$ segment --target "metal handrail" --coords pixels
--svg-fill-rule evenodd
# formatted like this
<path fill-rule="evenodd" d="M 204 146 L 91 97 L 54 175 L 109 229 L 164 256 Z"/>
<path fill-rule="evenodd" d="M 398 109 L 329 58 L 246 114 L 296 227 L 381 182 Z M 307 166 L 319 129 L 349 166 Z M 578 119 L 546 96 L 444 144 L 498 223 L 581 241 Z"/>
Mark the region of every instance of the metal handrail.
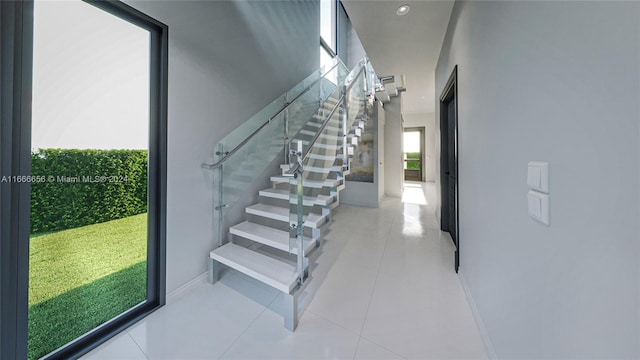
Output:
<path fill-rule="evenodd" d="M 275 118 L 285 110 L 299 98 L 304 94 L 308 92 L 312 87 L 337 67 L 341 65 L 346 68 L 343 62 L 339 58 L 335 58 L 338 60 L 335 65 L 334 65 L 321 76 L 308 86 L 299 94 L 290 101 L 288 102 L 279 110 L 264 123 L 254 131 L 234 148 L 231 151 L 222 153 L 216 152 L 216 155 L 223 155 L 225 156 L 214 164 L 202 164 L 202 167 L 208 169 L 214 169 L 219 167 L 229 158 L 242 148 L 252 138 L 256 135 L 265 127 L 270 124 L 273 119 Z"/>
<path fill-rule="evenodd" d="M 338 100 L 333 108 L 314 137 L 309 143 L 308 148 L 300 155 L 303 160 L 307 158 L 307 156 L 311 149 L 313 145 L 317 140 L 328 124 L 331 118 L 337 109 L 342 103 L 345 99 L 346 94 L 348 90 L 352 87 L 355 82 L 365 71 L 362 62 L 358 73 L 349 83 L 345 85 L 345 91 Z M 287 171 L 284 175 L 290 177 L 295 175 L 300 166 L 300 162 L 297 162 L 292 168 Z"/>

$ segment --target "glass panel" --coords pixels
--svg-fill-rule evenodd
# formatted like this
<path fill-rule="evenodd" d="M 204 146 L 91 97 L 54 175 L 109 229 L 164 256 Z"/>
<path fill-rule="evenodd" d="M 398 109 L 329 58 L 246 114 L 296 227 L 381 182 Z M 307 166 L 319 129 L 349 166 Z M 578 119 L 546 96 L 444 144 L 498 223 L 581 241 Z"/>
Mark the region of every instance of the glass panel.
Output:
<path fill-rule="evenodd" d="M 337 159 L 339 152 L 345 151 L 342 145 L 343 139 L 343 105 L 344 101 L 348 110 L 347 129 L 351 129 L 351 124 L 364 115 L 364 92 L 365 78 L 363 69 L 361 65 L 352 70 L 346 77 L 340 79 L 340 84 L 352 82 L 351 88 L 342 98 L 342 85 L 336 89 L 323 105 L 314 120 L 309 121 L 295 137 L 290 146 L 304 154 L 302 162 L 302 172 L 298 172 L 296 178 L 290 179 L 290 225 L 299 230 L 290 233 L 290 251 L 296 249 L 300 250 L 302 245 L 296 235 L 300 230 L 300 217 L 308 217 L 310 213 L 317 213 L 323 211 L 315 204 L 319 194 L 327 194 L 331 188 L 338 186 L 338 172 L 332 172 L 333 165 L 339 165 L 343 162 Z M 298 159 L 294 157 L 291 161 L 300 167 Z M 302 180 L 303 187 L 298 186 Z M 328 178 L 335 175 L 335 179 Z"/>
<path fill-rule="evenodd" d="M 340 66 L 336 68 L 335 77 L 333 72 L 329 73 L 326 78 L 322 82 L 322 93 L 332 92 L 331 94 L 317 111 L 315 115 L 308 121 L 303 123 L 304 127 L 292 128 L 290 134 L 296 134 L 288 137 L 294 142 L 300 140 L 302 141 L 303 152 L 307 152 L 310 142 L 315 136 L 320 129 L 322 124 L 326 118 L 332 111 L 336 107 L 341 95 L 341 89 L 334 83 L 333 78 L 338 83 L 343 84 L 346 78 L 353 77 L 354 71 L 348 74 L 345 67 Z M 337 107 L 335 113 L 338 116 L 342 111 Z M 356 109 L 354 114 L 357 114 L 360 109 Z M 338 140 L 341 145 L 342 138 Z M 342 130 L 342 125 L 338 128 Z M 360 85 L 360 90 L 363 88 Z M 357 107 L 359 105 L 353 105 Z"/>
<path fill-rule="evenodd" d="M 336 82 L 343 81 L 346 74 L 346 69 L 339 65 L 331 71 L 319 82 L 315 84 L 313 88 L 298 99 L 296 106 L 292 106 L 288 113 L 289 119 L 289 123 L 287 139 L 304 140 L 304 149 L 306 150 L 309 141 L 319 129 L 320 125 L 333 108 L 338 99 L 339 93 Z"/>
<path fill-rule="evenodd" d="M 327 51 L 323 46 L 319 46 L 320 52 L 320 65 L 322 69 L 327 69 L 331 66 L 334 61 L 334 58 Z"/>
<path fill-rule="evenodd" d="M 335 66 L 343 66 L 335 59 L 331 59 L 326 68 L 315 71 L 306 78 L 289 90 L 278 97 L 245 122 L 239 126 L 217 143 L 214 145 L 214 149 L 218 150 L 221 144 L 227 152 L 233 149 L 267 122 L 280 111 L 284 108 L 287 103 L 295 103 L 295 99 L 301 94 L 305 94 L 309 92 L 304 90 L 311 86 L 317 90 L 317 85 L 311 85 L 318 80 L 321 79 L 326 72 L 329 72 L 329 76 L 336 76 L 334 74 L 337 70 L 330 70 Z M 329 95 L 324 95 L 325 98 Z"/>
<path fill-rule="evenodd" d="M 248 186 L 257 178 L 261 178 L 261 175 L 269 165 L 283 149 L 283 144 L 282 140 L 284 125 L 284 113 L 281 113 L 273 119 L 269 125 L 264 128 L 247 143 L 234 154 L 225 161 L 222 166 L 222 192 L 219 192 L 219 182 L 216 182 L 216 196 L 223 197 L 221 201 L 216 199 L 213 204 L 227 204 L 226 208 L 232 207 L 241 195 L 245 193 Z"/>
<path fill-rule="evenodd" d="M 296 178 L 290 179 L 290 223 L 297 226 L 299 213 L 305 218 L 312 212 L 317 213 L 322 211 L 315 206 L 315 202 L 320 194 L 327 193 L 332 186 L 336 186 L 338 184 L 330 184 L 327 180 L 334 164 L 340 147 L 339 142 L 341 132 L 340 127 L 340 116 L 339 111 L 334 111 L 326 122 L 326 126 L 320 131 L 316 139 L 311 139 L 308 141 L 313 141 L 306 156 L 303 161 L 302 174 Z M 296 242 L 295 234 L 291 234 L 290 243 L 290 250 L 299 246 Z M 303 140 L 299 140 L 291 145 L 298 149 Z M 299 196 L 303 196 L 303 207 L 298 207 Z M 303 186 L 301 193 L 299 192 L 298 183 L 301 178 Z"/>
<path fill-rule="evenodd" d="M 403 133 L 403 136 L 404 167 L 405 170 L 420 170 L 421 147 L 420 143 L 421 133 L 418 131 L 407 131 Z"/>
<path fill-rule="evenodd" d="M 29 292 L 29 359 L 36 359 L 66 344 L 145 300 L 147 281 L 147 181 L 150 92 L 150 32 L 81 1 L 49 2 L 36 0 L 34 19 L 34 51 L 33 84 L 31 222 Z"/>
<path fill-rule="evenodd" d="M 417 157 L 411 157 L 408 158 L 419 158 L 420 148 L 420 132 L 416 131 L 408 131 L 403 133 L 403 144 L 404 152 L 413 154 L 413 156 L 417 153 Z"/>
<path fill-rule="evenodd" d="M 245 194 L 246 190 L 255 180 L 271 174 L 263 174 L 269 165 L 284 149 L 288 149 L 287 145 L 291 139 L 309 124 L 323 114 L 319 104 L 324 104 L 331 93 L 336 91 L 337 86 L 334 82 L 343 80 L 347 73 L 346 68 L 336 59 L 332 59 L 330 66 L 321 78 L 310 76 L 287 93 L 296 95 L 287 95 L 288 100 L 295 99 L 283 110 L 282 104 L 271 103 L 233 132 L 215 145 L 214 150 L 223 153 L 233 151 L 235 147 L 255 132 L 254 136 L 249 139 L 223 162 L 221 167 L 216 168 L 213 178 L 214 190 L 215 221 L 218 234 L 218 241 L 221 245 L 227 224 L 224 223 L 224 213 L 236 204 L 239 198 Z M 223 157 L 216 157 L 214 161 L 218 162 Z M 254 131 L 263 125 L 259 132 Z M 285 98 L 284 94 L 279 99 Z"/>

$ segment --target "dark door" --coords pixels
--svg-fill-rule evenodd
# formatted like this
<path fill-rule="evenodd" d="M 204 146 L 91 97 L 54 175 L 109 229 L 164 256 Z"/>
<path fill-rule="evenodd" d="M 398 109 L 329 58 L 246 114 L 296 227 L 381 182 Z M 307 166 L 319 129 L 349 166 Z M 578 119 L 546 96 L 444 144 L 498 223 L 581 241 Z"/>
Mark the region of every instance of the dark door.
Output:
<path fill-rule="evenodd" d="M 448 164 L 446 175 L 448 176 L 448 184 L 449 210 L 447 215 L 449 218 L 449 232 L 454 243 L 457 245 L 457 208 L 456 204 L 457 184 L 457 169 L 456 146 L 455 140 L 456 136 L 455 109 L 455 97 L 452 97 L 450 101 L 447 104 L 447 125 L 448 129 L 447 136 L 448 156 L 447 160 Z"/>
<path fill-rule="evenodd" d="M 455 271 L 458 272 L 460 247 L 459 245 L 458 192 L 458 166 L 457 161 L 458 157 L 457 128 L 457 67 L 456 65 L 443 91 L 440 100 L 441 156 L 440 162 L 441 167 L 441 231 L 449 232 L 456 248 L 455 253 Z"/>

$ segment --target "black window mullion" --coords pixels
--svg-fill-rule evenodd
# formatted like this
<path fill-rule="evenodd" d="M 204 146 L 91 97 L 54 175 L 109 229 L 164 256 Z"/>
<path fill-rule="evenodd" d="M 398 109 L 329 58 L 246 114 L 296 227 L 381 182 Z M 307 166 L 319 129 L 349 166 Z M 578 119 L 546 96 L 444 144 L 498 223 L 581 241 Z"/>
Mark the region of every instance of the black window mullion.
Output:
<path fill-rule="evenodd" d="M 26 358 L 27 348 L 28 280 L 29 212 L 30 190 L 29 182 L 15 182 L 13 176 L 29 175 L 30 161 L 30 135 L 33 17 L 33 1 L 16 2 L 0 1 L 0 45 L 1 49 L 0 70 L 0 177 L 5 177 L 0 186 L 0 359 L 17 359 Z"/>

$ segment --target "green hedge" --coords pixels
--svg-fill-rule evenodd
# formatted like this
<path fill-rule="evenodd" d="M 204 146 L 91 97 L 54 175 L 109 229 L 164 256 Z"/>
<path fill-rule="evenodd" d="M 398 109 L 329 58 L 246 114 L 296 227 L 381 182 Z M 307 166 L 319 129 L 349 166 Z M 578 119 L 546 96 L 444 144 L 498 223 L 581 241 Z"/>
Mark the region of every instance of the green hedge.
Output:
<path fill-rule="evenodd" d="M 31 233 L 63 230 L 108 221 L 147 212 L 147 162 L 148 158 L 146 150 L 87 150 L 65 149 L 40 149 L 32 153 L 31 212 Z"/>

